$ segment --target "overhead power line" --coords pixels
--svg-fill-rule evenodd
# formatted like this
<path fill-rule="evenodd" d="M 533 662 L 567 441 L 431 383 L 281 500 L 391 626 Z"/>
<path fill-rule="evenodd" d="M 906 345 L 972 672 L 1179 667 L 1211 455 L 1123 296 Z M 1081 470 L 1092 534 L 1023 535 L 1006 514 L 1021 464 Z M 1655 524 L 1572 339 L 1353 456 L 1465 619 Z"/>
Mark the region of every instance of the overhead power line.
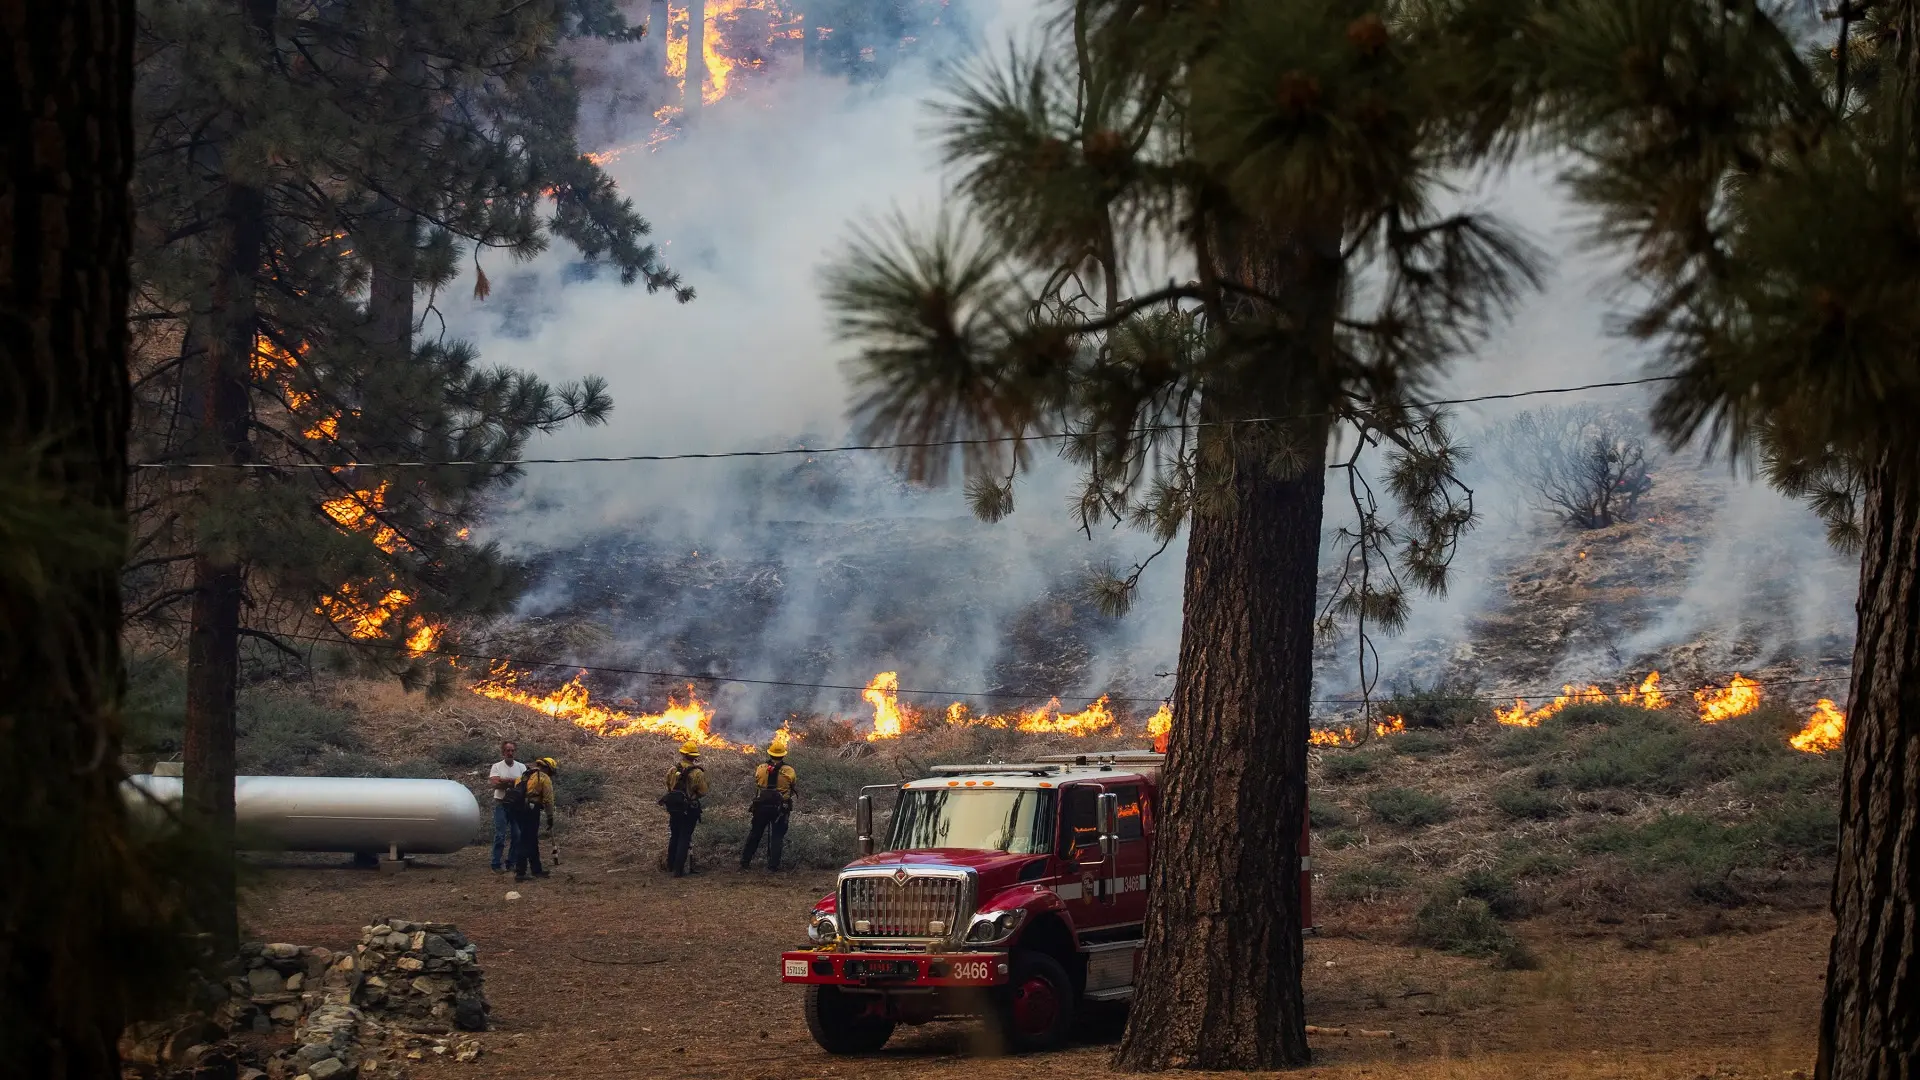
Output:
<path fill-rule="evenodd" d="M 690 683 L 720 683 L 800 689 L 863 692 L 871 687 L 864 685 L 729 676 L 519 657 L 487 655 L 438 649 L 412 650 L 400 642 L 348 640 L 335 636 L 290 632 L 274 633 L 274 637 L 405 653 L 411 656 L 436 656 L 458 661 L 478 661 L 520 669 L 565 670 L 602 675 L 655 678 Z M 956 690 L 902 687 L 890 691 L 896 695 L 956 699 L 978 698 L 1035 701 L 1059 697 L 1053 692 L 1031 691 Z M 1580 685 L 1567 684 L 1548 690 L 1522 690 L 1496 696 L 1461 695 L 1459 699 L 1501 705 L 1516 699 L 1551 699 Z M 1787 686 L 1850 681 L 1850 675 L 1747 679 L 1757 686 Z M 1311 703 L 1329 705 L 1381 704 L 1391 696 L 1370 697 L 1311 697 Z M 1705 683 L 1686 687 L 1660 687 L 1660 693 L 1675 698 L 1698 691 L 1727 689 L 1723 684 Z M 1099 695 L 1113 702 L 1158 705 L 1169 697 Z M 188 625 L 185 619 L 152 620 Z"/>
<path fill-rule="evenodd" d="M 134 462 L 137 469 L 232 469 L 261 470 L 302 469 L 483 467 L 661 462 L 804 456 L 825 454 L 975 446 L 1086 437 L 1101 432 L 1051 432 L 1026 435 L 753 450 L 537 458 L 320 462 Z M 1651 376 L 1640 378 L 1410 403 L 1411 408 L 1431 408 L 1635 386 L 1670 381 L 1678 376 Z M 1269 417 L 1167 424 L 1130 429 L 1125 434 L 1138 435 L 1215 427 L 1275 423 L 1336 415 L 1324 411 Z"/>

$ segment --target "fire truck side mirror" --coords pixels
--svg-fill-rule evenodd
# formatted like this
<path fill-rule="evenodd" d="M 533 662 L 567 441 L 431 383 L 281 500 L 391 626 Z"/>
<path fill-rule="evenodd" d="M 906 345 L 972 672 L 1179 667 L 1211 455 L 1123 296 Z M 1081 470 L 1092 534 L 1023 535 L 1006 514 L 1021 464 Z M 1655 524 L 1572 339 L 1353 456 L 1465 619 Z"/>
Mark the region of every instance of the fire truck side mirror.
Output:
<path fill-rule="evenodd" d="M 873 805 L 871 796 L 863 794 L 858 797 L 856 804 L 856 825 L 860 852 L 863 857 L 873 854 Z"/>
<path fill-rule="evenodd" d="M 1099 834 L 1098 840 L 1103 860 L 1111 861 L 1114 857 L 1118 836 L 1118 793 L 1104 792 L 1097 797 L 1097 811 Z"/>

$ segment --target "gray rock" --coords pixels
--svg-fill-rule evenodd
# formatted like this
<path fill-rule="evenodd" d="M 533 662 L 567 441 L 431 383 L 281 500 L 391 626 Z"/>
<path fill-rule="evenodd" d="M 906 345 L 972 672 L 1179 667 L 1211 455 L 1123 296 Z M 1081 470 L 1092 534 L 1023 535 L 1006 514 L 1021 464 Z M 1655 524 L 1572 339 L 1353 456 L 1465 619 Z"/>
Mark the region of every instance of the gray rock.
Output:
<path fill-rule="evenodd" d="M 298 1006 L 293 1004 L 285 1004 L 274 1007 L 269 1014 L 271 1021 L 288 1024 L 296 1023 L 300 1016 L 300 1010 Z"/>
<path fill-rule="evenodd" d="M 443 937 L 437 934 L 429 934 L 424 937 L 423 949 L 429 957 L 445 959 L 454 957 L 455 951 L 452 945 Z"/>
<path fill-rule="evenodd" d="M 272 1032 L 273 1026 L 271 1019 L 266 1013 L 254 1012 L 250 1025 L 253 1031 L 260 1034 L 268 1034 Z"/>
<path fill-rule="evenodd" d="M 283 960 L 297 958 L 300 954 L 299 947 L 289 943 L 270 943 L 262 947 L 262 954 L 270 959 Z"/>
<path fill-rule="evenodd" d="M 297 993 L 301 990 L 305 980 L 304 973 L 297 972 L 286 977 L 284 985 L 287 991 Z"/>
<path fill-rule="evenodd" d="M 332 1080 L 347 1072 L 347 1066 L 336 1057 L 326 1057 L 315 1062 L 307 1068 L 306 1074 L 314 1080 Z"/>
<path fill-rule="evenodd" d="M 251 996 L 258 996 L 282 993 L 286 988 L 285 981 L 278 972 L 266 967 L 250 970 L 247 977 Z"/>

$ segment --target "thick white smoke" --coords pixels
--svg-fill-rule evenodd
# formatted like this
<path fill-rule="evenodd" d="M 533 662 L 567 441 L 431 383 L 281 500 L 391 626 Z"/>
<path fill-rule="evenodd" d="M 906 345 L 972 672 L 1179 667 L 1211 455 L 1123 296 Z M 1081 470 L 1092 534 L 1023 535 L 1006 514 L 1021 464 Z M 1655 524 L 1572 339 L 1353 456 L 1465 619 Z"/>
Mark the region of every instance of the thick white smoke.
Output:
<path fill-rule="evenodd" d="M 1177 541 L 1146 574 L 1136 610 L 1117 626 L 1098 621 L 1040 665 L 1019 662 L 1075 604 L 1075 584 L 1090 566 L 1132 564 L 1153 546 L 1138 534 L 1079 535 L 1066 512 L 1070 470 L 1051 462 L 1020 488 L 1017 514 L 995 527 L 972 521 L 958 490 L 912 490 L 869 454 L 837 458 L 534 467 L 491 527 L 492 537 L 541 561 L 547 574 L 525 605 L 528 615 L 571 613 L 601 622 L 615 637 L 609 656 L 629 664 L 765 678 L 861 683 L 878 669 L 899 669 L 903 686 L 1159 695 L 1177 658 L 1183 545 Z M 476 341 L 486 359 L 562 379 L 606 376 L 617 407 L 607 427 L 570 430 L 535 443 L 533 456 L 703 452 L 844 442 L 848 392 L 819 292 L 821 267 L 857 225 L 899 208 L 925 218 L 939 207 L 942 173 L 930 140 L 932 72 L 911 64 L 864 88 L 791 70 L 746 86 L 706 109 L 686 135 L 650 151 L 654 118 L 604 93 L 590 119 L 614 153 L 607 168 L 652 224 L 666 257 L 700 293 L 686 306 L 583 272 L 560 247 L 523 266 L 487 266 L 496 286 L 490 299 L 442 298 L 450 332 Z M 1601 677 L 1728 622 L 1740 607 L 1738 583 L 1760 573 L 1779 578 L 1787 599 L 1758 635 L 1776 653 L 1847 630 L 1843 610 L 1828 602 L 1836 566 L 1804 509 L 1717 469 L 1722 523 L 1692 559 L 1682 602 L 1598 647 L 1587 641 L 1551 662 L 1553 677 Z M 1449 398 L 1642 375 L 1648 360 L 1605 332 L 1610 267 L 1582 251 L 1567 207 L 1542 164 L 1476 194 L 1527 229 L 1555 257 L 1551 282 L 1477 358 L 1460 364 L 1437 390 Z M 1504 575 L 1521 555 L 1554 538 L 1500 471 L 1482 467 L 1475 478 L 1486 521 L 1463 551 L 1450 595 L 1420 602 L 1405 636 L 1382 646 L 1385 675 L 1431 679 L 1456 668 L 1477 672 L 1488 686 L 1505 680 L 1501 659 L 1474 648 L 1477 619 L 1512 602 Z M 857 695 L 734 688 L 721 701 L 737 727 L 763 726 L 792 708 L 859 712 Z M 1031 29 L 1040 7 L 1011 0 L 999 9 L 969 8 L 986 43 Z M 1459 408 L 1458 427 L 1470 438 L 1516 411 L 1552 399 Z M 613 83 L 629 77 L 642 45 L 591 57 Z M 1332 696 L 1353 690 L 1350 658 L 1329 658 L 1319 692 Z M 1758 534 L 1792 555 L 1755 562 L 1749 539 Z M 1644 410 L 1652 395 L 1633 390 L 1613 398 L 1625 410 Z M 1343 520 L 1343 494 L 1328 496 L 1329 529 Z M 1664 467 L 1691 473 L 1693 459 L 1681 454 Z M 1049 671 L 1073 671 L 1075 686 L 1049 681 Z"/>

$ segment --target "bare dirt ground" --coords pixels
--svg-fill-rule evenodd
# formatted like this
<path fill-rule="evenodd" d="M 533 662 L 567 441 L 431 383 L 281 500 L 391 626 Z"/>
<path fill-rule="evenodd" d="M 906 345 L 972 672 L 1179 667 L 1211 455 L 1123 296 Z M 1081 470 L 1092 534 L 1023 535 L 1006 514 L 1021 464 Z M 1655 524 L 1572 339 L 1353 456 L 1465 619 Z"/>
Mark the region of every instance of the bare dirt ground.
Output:
<path fill-rule="evenodd" d="M 518 885 L 487 870 L 484 849 L 421 859 L 403 873 L 378 873 L 326 861 L 274 863 L 258 874 L 247 917 L 254 936 L 340 948 L 356 940 L 361 926 L 389 916 L 456 922 L 480 944 L 495 1024 L 476 1063 L 431 1060 L 406 1065 L 408 1077 L 569 1078 L 645 1076 L 777 1080 L 890 1074 L 1065 1077 L 1107 1073 L 1120 1027 L 1114 1016 L 1090 1025 L 1082 1044 L 1061 1053 L 1020 1059 L 973 1059 L 960 1024 L 901 1029 L 883 1055 L 866 1059 L 830 1058 L 811 1043 L 801 1017 L 800 991 L 777 982 L 777 953 L 802 941 L 804 912 L 832 886 L 830 873 L 742 874 L 728 869 L 675 880 L 650 869 L 665 827 L 648 819 L 626 849 L 564 849 L 553 879 Z M 1810 1073 L 1828 926 L 1825 916 L 1797 915 L 1761 932 L 1656 942 L 1652 948 L 1629 948 L 1616 938 L 1584 936 L 1560 920 L 1537 920 L 1517 928 L 1543 962 L 1539 971 L 1510 971 L 1402 945 L 1392 930 L 1376 930 L 1378 912 L 1349 921 L 1338 910 L 1322 913 L 1323 936 L 1309 941 L 1306 980 L 1311 1024 L 1393 1031 L 1395 1038 L 1316 1038 L 1310 1077 L 1513 1078 L 1781 1078 Z"/>

